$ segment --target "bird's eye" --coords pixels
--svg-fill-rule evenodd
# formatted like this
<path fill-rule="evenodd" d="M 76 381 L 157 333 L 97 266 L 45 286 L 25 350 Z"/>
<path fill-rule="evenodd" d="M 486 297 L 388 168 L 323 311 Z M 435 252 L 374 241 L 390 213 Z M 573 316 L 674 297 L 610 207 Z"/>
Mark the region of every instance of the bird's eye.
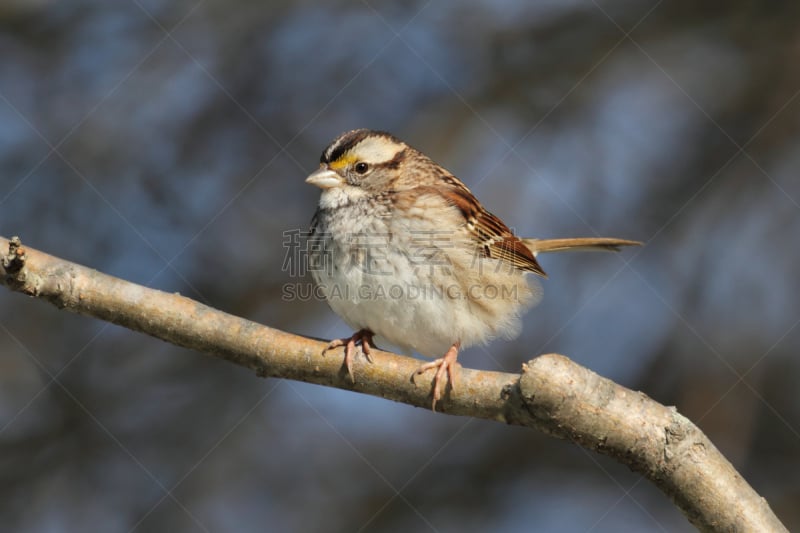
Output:
<path fill-rule="evenodd" d="M 359 162 L 355 164 L 354 168 L 355 172 L 362 175 L 366 173 L 369 169 L 369 165 L 365 162 Z"/>

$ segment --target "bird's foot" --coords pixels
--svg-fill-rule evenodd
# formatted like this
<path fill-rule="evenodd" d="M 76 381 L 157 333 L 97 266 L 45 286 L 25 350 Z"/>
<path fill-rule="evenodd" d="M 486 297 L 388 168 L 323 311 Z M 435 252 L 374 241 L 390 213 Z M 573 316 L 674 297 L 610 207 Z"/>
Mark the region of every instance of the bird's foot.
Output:
<path fill-rule="evenodd" d="M 412 374 L 412 381 L 415 381 L 415 377 L 422 374 L 431 369 L 437 369 L 433 379 L 432 394 L 432 410 L 435 410 L 437 401 L 443 397 L 444 385 L 443 381 L 446 373 L 451 391 L 456 389 L 456 383 L 454 370 L 456 370 L 458 351 L 461 343 L 455 342 L 448 350 L 443 357 L 422 365 Z"/>
<path fill-rule="evenodd" d="M 366 329 L 361 329 L 348 338 L 336 339 L 332 340 L 326 348 L 322 352 L 323 357 L 329 350 L 345 345 L 345 352 L 344 365 L 354 384 L 355 380 L 352 364 L 355 356 L 355 346 L 360 343 L 362 352 L 371 364 L 373 361 L 370 350 L 370 345 L 374 346 L 373 340 L 374 334 L 370 331 Z"/>

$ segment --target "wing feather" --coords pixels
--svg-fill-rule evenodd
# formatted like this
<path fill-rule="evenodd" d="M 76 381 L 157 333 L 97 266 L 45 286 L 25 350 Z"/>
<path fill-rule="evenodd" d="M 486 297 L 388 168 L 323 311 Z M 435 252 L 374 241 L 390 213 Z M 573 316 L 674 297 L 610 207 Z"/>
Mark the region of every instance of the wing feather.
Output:
<path fill-rule="evenodd" d="M 496 259 L 511 265 L 523 271 L 532 272 L 543 277 L 547 277 L 531 250 L 497 217 L 485 209 L 466 186 L 453 176 L 447 176 L 443 181 L 448 185 L 444 187 L 424 186 L 417 188 L 417 192 L 428 192 L 442 196 L 448 203 L 458 208 L 463 216 L 466 227 L 472 234 L 482 256 Z"/>

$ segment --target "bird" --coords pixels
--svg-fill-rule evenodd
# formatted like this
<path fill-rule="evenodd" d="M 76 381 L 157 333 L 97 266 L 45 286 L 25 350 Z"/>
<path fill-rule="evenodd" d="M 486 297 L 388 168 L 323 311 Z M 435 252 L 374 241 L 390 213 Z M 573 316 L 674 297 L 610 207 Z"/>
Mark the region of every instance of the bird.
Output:
<path fill-rule="evenodd" d="M 539 300 L 538 283 L 528 281 L 528 275 L 547 278 L 537 259 L 539 253 L 575 250 L 619 251 L 621 247 L 640 245 L 639 241 L 599 237 L 547 239 L 520 238 L 499 218 L 487 210 L 461 180 L 420 151 L 387 132 L 358 128 L 341 134 L 322 151 L 319 167 L 304 180 L 322 190 L 307 238 L 308 270 L 333 311 L 355 331 L 350 337 L 331 340 L 322 353 L 344 346 L 344 368 L 354 384 L 353 362 L 358 345 L 369 363 L 376 336 L 407 352 L 415 352 L 434 361 L 422 364 L 411 376 L 412 381 L 433 370 L 431 385 L 432 409 L 443 399 L 446 389 L 457 390 L 457 360 L 460 350 L 498 338 L 514 338 L 521 332 L 521 315 Z"/>

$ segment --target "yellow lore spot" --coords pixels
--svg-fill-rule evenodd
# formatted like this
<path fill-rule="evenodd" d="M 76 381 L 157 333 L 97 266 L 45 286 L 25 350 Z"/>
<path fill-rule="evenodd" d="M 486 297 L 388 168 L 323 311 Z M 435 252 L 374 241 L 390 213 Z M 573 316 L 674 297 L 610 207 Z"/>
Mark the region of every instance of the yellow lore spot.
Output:
<path fill-rule="evenodd" d="M 358 160 L 354 155 L 350 154 L 345 154 L 336 160 L 328 164 L 329 168 L 333 170 L 338 170 L 344 168 Z"/>

